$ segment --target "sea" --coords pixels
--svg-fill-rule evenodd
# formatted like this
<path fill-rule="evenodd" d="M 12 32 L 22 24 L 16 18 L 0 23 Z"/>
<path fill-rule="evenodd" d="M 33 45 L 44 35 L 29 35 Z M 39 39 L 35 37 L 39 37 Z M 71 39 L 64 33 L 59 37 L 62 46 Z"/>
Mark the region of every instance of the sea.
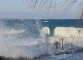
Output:
<path fill-rule="evenodd" d="M 25 57 L 33 59 L 35 57 L 37 57 L 43 54 L 55 54 L 56 50 L 55 52 L 55 46 L 52 44 L 55 43 L 51 41 L 49 44 L 49 48 L 47 47 L 46 49 L 45 41 L 44 37 L 43 36 L 42 38 L 43 34 L 41 34 L 41 31 L 43 27 L 49 27 L 50 31 L 50 33 L 49 37 L 53 36 L 53 34 L 54 28 L 59 27 L 70 27 L 83 28 L 83 20 L 75 19 L 0 19 L 0 56 L 13 57 Z"/>

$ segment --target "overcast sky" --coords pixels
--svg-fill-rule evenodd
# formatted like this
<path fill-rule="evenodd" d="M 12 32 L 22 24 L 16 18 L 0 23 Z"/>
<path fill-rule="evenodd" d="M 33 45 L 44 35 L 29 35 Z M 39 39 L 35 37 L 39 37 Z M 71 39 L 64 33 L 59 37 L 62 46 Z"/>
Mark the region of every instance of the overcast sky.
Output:
<path fill-rule="evenodd" d="M 51 12 L 54 10 L 50 10 L 52 11 L 50 12 L 47 14 L 46 15 L 46 11 L 44 11 L 39 13 L 38 14 L 36 10 L 34 10 L 27 8 L 27 6 L 26 2 L 22 3 L 22 0 L 0 0 L 0 19 L 74 19 L 78 18 L 78 16 L 76 12 L 78 11 L 79 6 L 78 6 L 82 0 L 79 0 L 74 4 L 73 5 L 69 11 L 70 12 L 68 12 L 65 14 L 59 14 L 64 11 L 61 11 L 57 13 L 51 14 L 54 12 Z M 62 0 L 58 0 L 60 1 Z M 58 7 L 57 6 L 57 8 L 58 8 Z M 36 13 L 37 13 L 37 14 L 36 15 Z"/>

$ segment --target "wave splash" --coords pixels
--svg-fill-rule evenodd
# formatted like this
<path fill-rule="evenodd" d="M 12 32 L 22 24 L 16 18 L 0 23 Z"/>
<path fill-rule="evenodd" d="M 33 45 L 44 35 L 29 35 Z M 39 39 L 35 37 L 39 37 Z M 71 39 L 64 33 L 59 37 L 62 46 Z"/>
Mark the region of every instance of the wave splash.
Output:
<path fill-rule="evenodd" d="M 24 20 L 1 20 L 0 23 L 0 56 L 11 57 L 26 57 L 32 59 L 35 57 L 37 57 L 41 55 L 42 54 L 47 54 L 45 53 L 52 54 L 55 52 L 53 46 L 54 48 L 53 43 L 52 45 L 49 40 L 49 44 L 50 42 L 49 47 L 50 48 L 46 48 L 45 39 L 41 37 L 40 31 L 42 27 L 40 21 L 38 20 L 34 21 Z"/>

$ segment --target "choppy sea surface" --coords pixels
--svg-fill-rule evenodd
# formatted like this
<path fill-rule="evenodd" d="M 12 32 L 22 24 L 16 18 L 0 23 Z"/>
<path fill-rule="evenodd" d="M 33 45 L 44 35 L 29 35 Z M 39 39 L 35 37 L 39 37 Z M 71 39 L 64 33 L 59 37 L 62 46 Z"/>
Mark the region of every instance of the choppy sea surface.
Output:
<path fill-rule="evenodd" d="M 45 48 L 45 44 L 42 43 L 46 40 L 42 37 L 41 33 L 41 29 L 44 27 L 49 27 L 51 32 L 50 36 L 54 35 L 53 34 L 53 32 L 54 28 L 59 27 L 71 27 L 82 28 L 83 26 L 83 20 L 78 21 L 80 20 L 71 19 L 67 20 L 69 19 L 65 20 L 67 19 L 59 19 L 61 20 L 57 19 L 42 19 L 38 20 L 32 19 L 33 20 L 29 19 L 0 19 L 0 54 L 1 56 L 14 57 L 21 57 L 19 56 L 31 58 L 39 56 L 39 55 L 47 53 L 47 49 L 46 51 L 47 48 Z M 49 54 L 52 54 L 56 51 L 54 50 L 55 48 L 54 46 L 50 44 L 50 46 L 49 44 L 50 48 L 48 48 L 49 52 L 48 50 Z"/>

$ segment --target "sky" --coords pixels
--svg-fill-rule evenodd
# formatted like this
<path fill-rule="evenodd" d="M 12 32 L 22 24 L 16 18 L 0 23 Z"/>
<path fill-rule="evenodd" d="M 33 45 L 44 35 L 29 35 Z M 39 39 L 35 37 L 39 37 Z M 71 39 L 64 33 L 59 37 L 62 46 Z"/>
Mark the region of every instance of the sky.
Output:
<path fill-rule="evenodd" d="M 70 12 L 68 12 L 65 14 L 59 14 L 63 12 L 63 11 L 58 12 L 60 13 L 54 13 L 53 15 L 53 9 L 50 11 L 52 12 L 46 13 L 46 10 L 38 13 L 36 9 L 35 11 L 33 8 L 33 10 L 26 7 L 28 7 L 27 4 L 29 4 L 24 1 L 24 3 L 22 3 L 22 0 L 0 0 L 0 19 L 76 19 L 77 17 L 76 13 L 74 12 L 77 12 L 78 7 L 79 3 L 80 1 L 81 3 L 81 0 L 77 0 L 79 1 L 73 5 L 69 11 Z M 60 1 L 62 0 L 58 0 Z M 59 8 L 58 6 L 57 8 Z"/>

